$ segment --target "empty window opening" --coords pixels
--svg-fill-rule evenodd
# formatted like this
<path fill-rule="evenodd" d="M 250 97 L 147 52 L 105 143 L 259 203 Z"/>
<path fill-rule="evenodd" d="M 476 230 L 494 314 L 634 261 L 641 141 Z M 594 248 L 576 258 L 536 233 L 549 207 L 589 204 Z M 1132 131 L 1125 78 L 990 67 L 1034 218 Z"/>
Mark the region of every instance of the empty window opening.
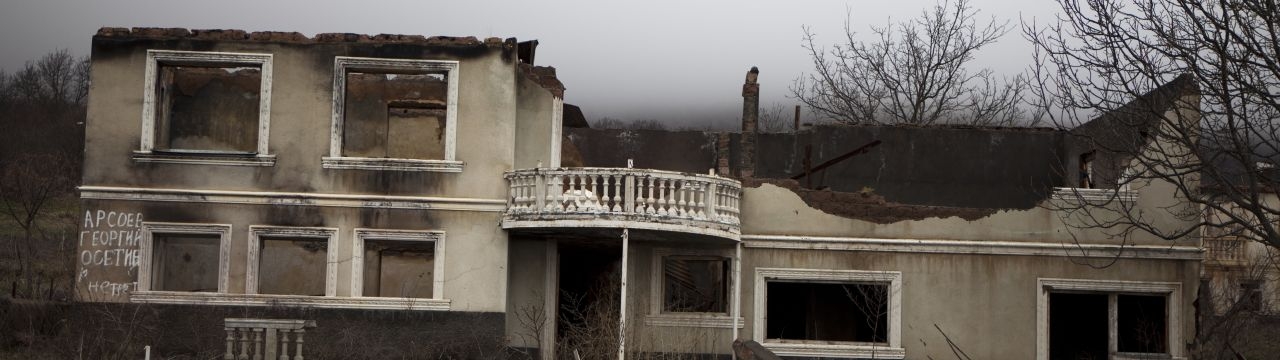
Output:
<path fill-rule="evenodd" d="M 346 75 L 342 155 L 349 157 L 419 159 L 444 159 L 448 89 L 447 72 L 379 73 L 348 71 Z"/>
<path fill-rule="evenodd" d="M 262 237 L 261 242 L 258 278 L 258 293 L 266 294 L 324 296 L 326 288 L 327 260 L 328 240 L 323 238 Z"/>
<path fill-rule="evenodd" d="M 768 339 L 858 342 L 869 343 L 888 343 L 888 321 L 889 283 L 855 283 L 851 284 L 769 281 L 767 285 L 767 299 L 766 322 Z"/>
<path fill-rule="evenodd" d="M 1049 341 L 1050 359 L 1108 359 L 1109 328 L 1108 309 L 1108 294 L 1060 293 L 1050 293 L 1049 298 Z"/>
<path fill-rule="evenodd" d="M 161 291 L 208 292 L 218 292 L 219 258 L 221 237 L 217 235 L 193 234 L 167 234 L 153 233 L 152 241 L 151 289 Z"/>
<path fill-rule="evenodd" d="M 664 277 L 664 289 L 663 312 L 727 313 L 727 295 L 729 291 L 727 278 L 729 263 L 728 259 L 716 257 L 676 256 L 668 256 L 663 259 Z"/>
<path fill-rule="evenodd" d="M 1119 352 L 1142 353 L 1165 353 L 1167 336 L 1166 331 L 1166 296 L 1136 295 L 1117 295 L 1117 348 Z"/>
<path fill-rule="evenodd" d="M 251 154 L 257 152 L 262 72 L 259 66 L 230 66 L 226 67 L 173 65 L 160 64 L 156 75 L 155 98 L 155 151 L 236 153 Z"/>
<path fill-rule="evenodd" d="M 1079 179 L 1078 188 L 1094 188 L 1096 184 L 1093 177 L 1093 164 L 1095 157 L 1095 151 L 1090 151 L 1079 156 Z"/>
<path fill-rule="evenodd" d="M 376 297 L 433 298 L 435 259 L 435 242 L 384 241 L 376 240 L 366 240 L 364 245 L 363 296 Z"/>
<path fill-rule="evenodd" d="M 1240 283 L 1240 305 L 1243 310 L 1255 311 L 1261 309 L 1262 305 L 1262 296 L 1261 281 L 1248 280 Z"/>

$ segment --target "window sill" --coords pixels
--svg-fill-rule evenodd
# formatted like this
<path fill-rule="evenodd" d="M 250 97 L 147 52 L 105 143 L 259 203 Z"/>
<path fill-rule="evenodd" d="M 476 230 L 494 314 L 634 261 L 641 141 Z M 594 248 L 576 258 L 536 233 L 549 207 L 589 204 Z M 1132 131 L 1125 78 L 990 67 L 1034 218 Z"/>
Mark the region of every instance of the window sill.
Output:
<path fill-rule="evenodd" d="M 1069 188 L 1059 187 L 1054 189 L 1052 196 L 1053 199 L 1070 201 L 1079 203 L 1098 204 L 1102 204 L 1117 200 L 1124 203 L 1129 204 L 1135 203 L 1138 199 L 1138 195 L 1137 191 L 1127 190 L 1084 188 Z"/>
<path fill-rule="evenodd" d="M 644 320 L 645 325 L 650 326 L 675 327 L 727 328 L 731 328 L 735 326 L 735 322 L 730 316 L 722 314 L 704 314 L 698 313 L 682 314 L 667 313 L 663 314 L 648 314 Z M 740 317 L 736 320 L 736 326 L 740 328 L 744 327 L 744 319 Z"/>
<path fill-rule="evenodd" d="M 443 172 L 457 173 L 463 171 L 463 162 L 459 161 L 382 158 L 340 157 L 327 157 L 322 157 L 322 167 L 328 169 L 380 170 L 385 171 Z"/>
<path fill-rule="evenodd" d="M 287 306 L 342 309 L 414 310 L 443 311 L 450 310 L 451 301 L 446 299 L 388 298 L 364 297 L 334 297 L 256 294 L 240 294 L 158 291 L 136 291 L 130 294 L 130 301 L 136 303 L 170 304 L 217 305 L 252 306 Z"/>
<path fill-rule="evenodd" d="M 1164 353 L 1142 353 L 1122 352 L 1112 353 L 1112 359 L 1119 360 L 1141 360 L 1164 359 L 1174 359 L 1171 355 Z"/>
<path fill-rule="evenodd" d="M 133 151 L 132 158 L 135 163 L 156 163 L 200 165 L 241 166 L 272 167 L 276 162 L 276 155 L 265 155 L 234 153 L 222 153 L 210 152 L 206 153 L 190 152 L 169 152 Z"/>
<path fill-rule="evenodd" d="M 905 359 L 905 350 L 900 347 L 896 347 L 858 343 L 822 342 L 785 342 L 778 340 L 767 340 L 761 344 L 780 356 L 842 358 L 877 359 Z"/>

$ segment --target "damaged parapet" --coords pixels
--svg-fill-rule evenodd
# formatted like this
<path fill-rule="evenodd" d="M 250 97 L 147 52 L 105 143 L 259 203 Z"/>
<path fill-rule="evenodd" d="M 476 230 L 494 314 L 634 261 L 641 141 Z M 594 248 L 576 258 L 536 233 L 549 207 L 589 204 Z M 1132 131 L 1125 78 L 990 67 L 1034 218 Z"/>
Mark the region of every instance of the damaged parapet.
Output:
<path fill-rule="evenodd" d="M 755 144 L 759 111 L 759 99 L 758 68 L 753 66 L 747 74 L 742 92 L 744 100 L 743 105 L 741 151 L 742 151 L 738 176 L 744 179 L 754 177 Z"/>

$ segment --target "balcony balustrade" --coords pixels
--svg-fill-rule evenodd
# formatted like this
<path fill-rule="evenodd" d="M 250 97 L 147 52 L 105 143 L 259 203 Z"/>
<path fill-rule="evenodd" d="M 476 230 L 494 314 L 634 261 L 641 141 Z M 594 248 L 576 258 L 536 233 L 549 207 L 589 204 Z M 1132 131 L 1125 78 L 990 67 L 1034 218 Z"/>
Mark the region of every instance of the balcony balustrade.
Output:
<path fill-rule="evenodd" d="M 502 226 L 506 229 L 530 228 L 627 228 L 682 232 L 715 236 L 737 240 L 740 233 L 739 206 L 742 190 L 739 181 L 717 176 L 631 168 L 539 168 L 511 171 L 506 174 L 509 186 L 508 205 Z"/>

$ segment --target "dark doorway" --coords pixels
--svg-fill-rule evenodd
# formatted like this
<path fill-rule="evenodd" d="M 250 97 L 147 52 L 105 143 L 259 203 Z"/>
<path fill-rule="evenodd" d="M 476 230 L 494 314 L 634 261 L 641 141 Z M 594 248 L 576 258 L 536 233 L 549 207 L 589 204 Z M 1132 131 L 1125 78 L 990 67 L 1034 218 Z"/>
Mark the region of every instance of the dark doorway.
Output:
<path fill-rule="evenodd" d="M 1107 359 L 1109 338 L 1108 329 L 1108 294 L 1050 293 L 1049 298 L 1049 351 L 1051 360 L 1066 359 Z"/>
<path fill-rule="evenodd" d="M 621 263 L 621 246 L 598 246 L 590 244 L 564 244 L 559 245 L 559 289 L 557 309 L 557 353 L 559 358 L 572 360 L 575 350 L 584 358 L 616 352 L 618 327 Z"/>

